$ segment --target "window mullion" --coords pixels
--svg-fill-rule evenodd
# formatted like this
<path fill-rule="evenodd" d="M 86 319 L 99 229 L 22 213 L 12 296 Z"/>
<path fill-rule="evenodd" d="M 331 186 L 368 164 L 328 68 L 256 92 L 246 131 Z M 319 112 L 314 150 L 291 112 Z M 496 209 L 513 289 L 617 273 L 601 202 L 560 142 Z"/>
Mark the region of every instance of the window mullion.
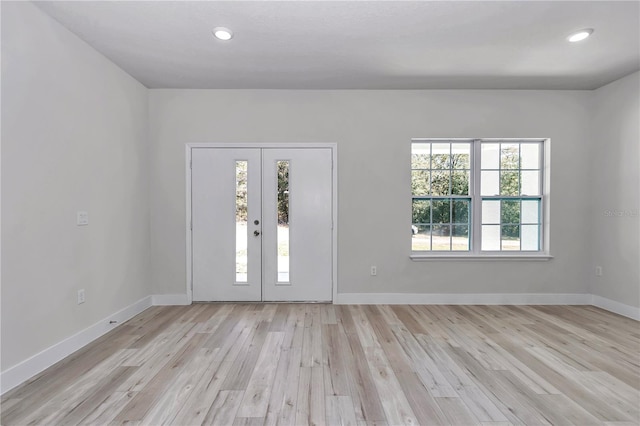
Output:
<path fill-rule="evenodd" d="M 471 198 L 471 207 L 472 211 L 471 226 L 472 236 L 471 251 L 475 254 L 480 253 L 481 243 L 481 160 L 481 144 L 480 140 L 474 140 L 472 143 L 471 166 L 472 179 Z"/>

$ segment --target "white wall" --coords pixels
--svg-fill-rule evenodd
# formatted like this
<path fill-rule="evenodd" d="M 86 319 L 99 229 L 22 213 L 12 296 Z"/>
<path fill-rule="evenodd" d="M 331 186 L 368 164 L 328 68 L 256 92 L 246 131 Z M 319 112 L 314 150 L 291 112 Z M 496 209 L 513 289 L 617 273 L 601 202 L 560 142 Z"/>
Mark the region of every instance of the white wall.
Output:
<path fill-rule="evenodd" d="M 151 159 L 151 227 L 152 279 L 158 293 L 185 292 L 185 182 L 184 143 L 212 142 L 336 142 L 338 146 L 338 196 L 339 210 L 338 275 L 339 293 L 586 293 L 588 289 L 590 235 L 585 232 L 591 222 L 585 213 L 590 195 L 584 186 L 588 176 L 589 116 L 589 91 L 371 91 L 149 90 Z M 410 141 L 412 137 L 551 137 L 552 174 L 551 207 L 552 228 L 551 251 L 554 259 L 547 262 L 496 261 L 485 262 L 413 262 L 409 259 L 410 243 Z M 378 265 L 378 276 L 369 276 L 370 265 Z"/>
<path fill-rule="evenodd" d="M 640 103 L 640 73 L 636 72 L 601 88 L 593 92 L 592 144 L 589 185 L 584 189 L 591 192 L 591 255 L 592 267 L 601 266 L 604 272 L 600 278 L 590 274 L 591 290 L 593 294 L 636 307 L 640 307 Z"/>
<path fill-rule="evenodd" d="M 150 294 L 149 269 L 147 102 L 147 89 L 30 3 L 2 2 L 2 278 L 1 301 L 2 371 Z M 88 210 L 90 226 L 78 227 L 75 223 L 77 210 Z M 86 289 L 86 304 L 76 305 L 76 292 L 80 288 Z"/>

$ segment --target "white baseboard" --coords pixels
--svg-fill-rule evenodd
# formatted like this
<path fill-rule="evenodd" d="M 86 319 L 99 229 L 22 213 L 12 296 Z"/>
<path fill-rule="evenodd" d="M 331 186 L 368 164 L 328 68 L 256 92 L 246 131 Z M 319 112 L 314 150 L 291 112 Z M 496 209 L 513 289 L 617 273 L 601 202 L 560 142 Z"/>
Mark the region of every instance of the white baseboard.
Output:
<path fill-rule="evenodd" d="M 155 306 L 163 306 L 184 305 L 188 305 L 192 303 L 188 299 L 186 294 L 158 294 L 152 296 L 152 304 Z"/>
<path fill-rule="evenodd" d="M 88 344 L 121 324 L 152 306 L 152 296 L 147 296 L 75 334 L 71 336 L 6 370 L 0 374 L 0 395 L 5 393 Z M 109 324 L 113 319 L 118 324 Z"/>
<path fill-rule="evenodd" d="M 610 299 L 595 295 L 592 295 L 592 305 L 617 314 L 628 317 L 635 320 L 640 321 L 640 307 L 636 307 L 624 304 Z"/>
<path fill-rule="evenodd" d="M 557 294 L 553 293 L 543 294 L 491 294 L 487 293 L 473 294 L 457 294 L 393 293 L 338 293 L 336 304 L 436 304 L 469 305 L 479 304 L 486 305 L 571 305 L 591 305 L 591 294 Z"/>

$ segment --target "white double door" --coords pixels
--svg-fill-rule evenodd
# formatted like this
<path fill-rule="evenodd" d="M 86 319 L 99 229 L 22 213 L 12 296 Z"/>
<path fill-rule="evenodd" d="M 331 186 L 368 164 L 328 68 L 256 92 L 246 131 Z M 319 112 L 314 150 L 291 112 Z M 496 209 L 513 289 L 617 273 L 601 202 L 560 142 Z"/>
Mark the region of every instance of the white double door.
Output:
<path fill-rule="evenodd" d="M 192 148 L 192 288 L 194 301 L 332 301 L 332 185 L 332 152 L 330 148 Z"/>

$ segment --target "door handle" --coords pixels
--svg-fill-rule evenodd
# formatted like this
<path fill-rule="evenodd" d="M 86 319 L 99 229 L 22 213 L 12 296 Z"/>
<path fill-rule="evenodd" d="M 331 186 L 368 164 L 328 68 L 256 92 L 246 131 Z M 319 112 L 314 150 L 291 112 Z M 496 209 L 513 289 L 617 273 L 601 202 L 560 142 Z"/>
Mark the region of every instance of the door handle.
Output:
<path fill-rule="evenodd" d="M 253 236 L 259 236 L 260 234 L 261 233 L 257 230 L 254 230 L 253 234 L 255 235 Z"/>

